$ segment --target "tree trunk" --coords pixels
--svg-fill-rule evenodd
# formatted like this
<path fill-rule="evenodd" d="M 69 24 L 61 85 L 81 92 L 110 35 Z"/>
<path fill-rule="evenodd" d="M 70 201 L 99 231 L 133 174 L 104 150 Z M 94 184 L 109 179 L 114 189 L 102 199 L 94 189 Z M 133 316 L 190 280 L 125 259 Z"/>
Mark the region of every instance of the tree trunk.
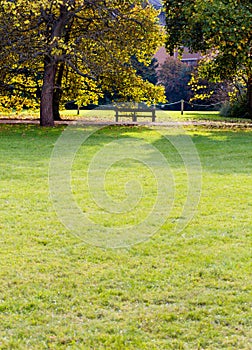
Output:
<path fill-rule="evenodd" d="M 64 63 L 61 63 L 59 66 L 56 79 L 54 92 L 53 95 L 53 116 L 55 121 L 60 120 L 61 120 L 59 110 L 60 106 L 60 102 L 62 94 L 62 81 L 64 70 Z"/>
<path fill-rule="evenodd" d="M 56 69 L 56 64 L 48 59 L 45 59 L 44 73 L 42 90 L 41 93 L 40 114 L 40 125 L 43 126 L 54 126 L 53 111 L 53 96 L 55 79 Z"/>
<path fill-rule="evenodd" d="M 53 96 L 53 117 L 54 121 L 60 121 L 61 119 L 59 111 L 60 107 L 60 103 L 61 93 L 58 89 L 54 91 Z"/>
<path fill-rule="evenodd" d="M 252 76 L 250 76 L 248 77 L 247 90 L 247 98 L 248 106 L 249 118 L 252 118 Z"/>

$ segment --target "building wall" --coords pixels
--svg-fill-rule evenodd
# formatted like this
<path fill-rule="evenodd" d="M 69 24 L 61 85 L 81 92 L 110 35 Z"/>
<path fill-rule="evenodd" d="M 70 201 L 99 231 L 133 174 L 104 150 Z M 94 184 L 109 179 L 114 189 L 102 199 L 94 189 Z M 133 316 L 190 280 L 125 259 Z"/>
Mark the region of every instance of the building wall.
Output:
<path fill-rule="evenodd" d="M 200 53 L 189 53 L 187 49 L 185 47 L 185 50 L 182 56 L 181 61 L 188 64 L 189 65 L 196 65 L 198 61 L 201 57 Z M 161 65 L 165 62 L 165 61 L 167 57 L 171 57 L 170 56 L 166 51 L 165 47 L 161 47 L 154 56 L 157 60 L 160 66 Z M 173 57 L 178 59 L 178 54 L 176 51 L 173 56 Z"/>

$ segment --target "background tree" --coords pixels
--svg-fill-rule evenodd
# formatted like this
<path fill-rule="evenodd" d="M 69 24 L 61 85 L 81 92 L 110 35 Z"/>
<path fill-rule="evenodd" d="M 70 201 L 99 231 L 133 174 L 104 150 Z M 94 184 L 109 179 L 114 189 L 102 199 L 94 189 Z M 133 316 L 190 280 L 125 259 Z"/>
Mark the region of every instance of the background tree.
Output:
<path fill-rule="evenodd" d="M 191 89 L 188 84 L 191 78 L 191 74 L 193 70 L 193 67 L 188 65 L 173 57 L 168 57 L 158 70 L 158 80 L 165 88 L 166 97 L 169 102 L 174 102 L 178 101 L 182 99 L 189 101 L 192 95 Z"/>
<path fill-rule="evenodd" d="M 252 4 L 250 0 L 231 0 L 227 1 L 213 0 L 201 0 L 183 1 L 165 0 L 164 3 L 166 13 L 167 45 L 168 50 L 172 53 L 176 48 L 181 51 L 183 47 L 187 47 L 192 51 L 201 51 L 205 56 L 200 64 L 199 71 L 199 76 L 215 82 L 219 82 L 227 78 L 231 79 L 237 75 L 242 75 L 246 85 L 246 94 L 247 116 L 252 116 L 252 53 L 251 49 L 252 31 Z"/>
<path fill-rule="evenodd" d="M 66 99 L 76 99 L 79 105 L 98 101 L 105 91 L 113 90 L 118 91 L 121 98 L 133 99 L 137 101 L 145 100 L 152 103 L 164 100 L 163 87 L 157 87 L 137 75 L 131 61 L 133 55 L 143 64 L 148 65 L 158 46 L 163 45 L 164 35 L 157 19 L 157 11 L 151 6 L 145 4 L 141 1 L 133 1 L 123 2 L 116 0 L 60 0 L 50 1 L 46 0 L 38 1 L 18 0 L 14 1 L 0 0 L 0 34 L 2 39 L 0 65 L 0 82 L 2 94 L 1 104 L 8 107 L 12 98 L 13 105 L 25 105 L 40 102 L 40 119 L 41 125 L 54 125 L 54 119 L 59 117 L 59 106 Z"/>
<path fill-rule="evenodd" d="M 198 69 L 197 65 L 189 65 L 173 57 L 167 57 L 166 61 L 162 64 L 158 70 L 158 80 L 165 88 L 166 98 L 170 103 L 179 101 L 183 99 L 187 102 L 187 109 L 202 109 L 204 104 L 206 109 L 220 109 L 220 106 L 228 101 L 230 94 L 234 92 L 234 86 L 228 81 L 224 81 L 220 83 L 212 83 L 206 80 L 200 79 L 198 76 Z M 180 109 L 180 104 L 170 105 L 168 109 Z"/>

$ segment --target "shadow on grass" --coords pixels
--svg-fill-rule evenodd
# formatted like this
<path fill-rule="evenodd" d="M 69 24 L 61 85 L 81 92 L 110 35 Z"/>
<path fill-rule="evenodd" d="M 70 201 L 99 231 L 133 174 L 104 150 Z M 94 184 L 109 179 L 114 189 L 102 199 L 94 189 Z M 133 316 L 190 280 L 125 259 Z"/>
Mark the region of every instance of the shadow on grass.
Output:
<path fill-rule="evenodd" d="M 225 173 L 245 173 L 250 174 L 252 171 L 252 163 L 251 159 L 252 149 L 252 131 L 208 129 L 195 127 L 192 129 L 185 129 L 185 133 L 190 136 L 198 151 L 201 163 L 203 168 L 210 171 Z M 0 125 L 0 137 L 1 156 L 2 164 L 6 164 L 10 162 L 12 164 L 23 162 L 24 167 L 26 163 L 34 166 L 43 160 L 49 162 L 52 150 L 58 138 L 64 130 L 65 126 L 59 126 L 52 128 L 41 128 L 36 125 L 7 125 Z M 168 160 L 172 166 L 178 168 L 183 165 L 181 158 L 177 155 L 173 145 L 177 143 L 183 132 L 176 135 L 167 128 L 164 130 L 168 138 L 164 137 L 157 129 L 144 126 L 107 126 L 98 130 L 92 135 L 89 138 L 83 147 L 87 147 L 88 153 L 92 149 L 96 152 L 107 144 L 115 140 L 126 138 L 135 140 L 140 139 L 144 139 L 158 149 Z M 87 130 L 86 126 L 77 129 L 77 133 L 83 132 L 83 128 Z"/>

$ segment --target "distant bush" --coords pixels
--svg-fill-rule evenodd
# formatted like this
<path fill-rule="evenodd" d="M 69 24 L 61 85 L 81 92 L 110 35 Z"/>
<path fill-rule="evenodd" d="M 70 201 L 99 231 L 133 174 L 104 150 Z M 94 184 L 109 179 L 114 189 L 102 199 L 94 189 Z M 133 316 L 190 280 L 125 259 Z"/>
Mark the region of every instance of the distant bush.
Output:
<path fill-rule="evenodd" d="M 248 107 L 246 94 L 243 94 L 241 97 L 233 101 L 226 102 L 222 107 L 220 111 L 220 115 L 225 117 L 236 118 L 249 118 L 249 111 Z"/>

